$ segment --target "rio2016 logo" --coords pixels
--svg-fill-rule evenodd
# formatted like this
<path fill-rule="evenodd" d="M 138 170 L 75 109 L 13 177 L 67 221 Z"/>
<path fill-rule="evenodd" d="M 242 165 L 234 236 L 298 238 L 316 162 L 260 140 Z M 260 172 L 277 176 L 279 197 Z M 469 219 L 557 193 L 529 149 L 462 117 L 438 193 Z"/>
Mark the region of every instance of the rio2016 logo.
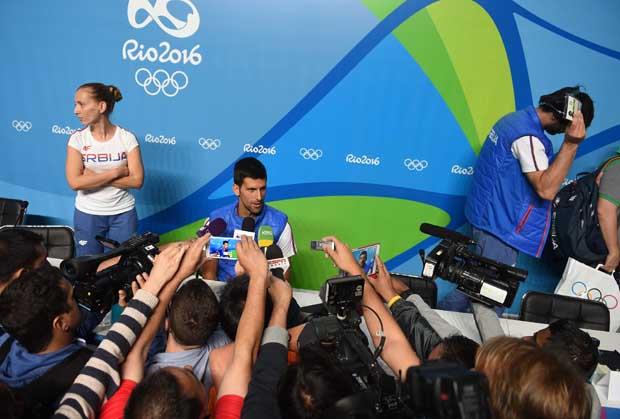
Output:
<path fill-rule="evenodd" d="M 186 17 L 185 21 L 173 15 L 168 9 L 168 4 L 172 0 L 157 0 L 153 6 L 149 0 L 129 0 L 127 11 L 128 19 L 131 26 L 137 29 L 142 29 L 154 21 L 166 34 L 179 38 L 186 38 L 195 34 L 199 27 L 200 23 L 200 17 L 196 8 L 192 2 L 188 0 L 176 0 L 190 7 L 190 10 Z M 146 12 L 148 16 L 140 22 L 137 21 L 137 14 L 142 11 Z M 167 26 L 165 22 L 169 22 L 173 27 Z M 163 22 L 161 18 L 166 18 Z"/>
<path fill-rule="evenodd" d="M 352 154 L 348 154 L 345 158 L 345 162 L 351 164 L 367 165 L 378 166 L 380 165 L 380 157 L 370 157 L 365 155 L 359 156 Z"/>
<path fill-rule="evenodd" d="M 462 175 L 466 176 L 470 176 L 474 174 L 474 169 L 472 166 L 466 167 L 462 167 L 457 164 L 456 164 L 452 166 L 451 171 L 452 174 Z"/>
<path fill-rule="evenodd" d="M 200 26 L 200 15 L 195 5 L 189 0 L 155 0 L 154 4 L 149 0 L 129 0 L 127 8 L 128 23 L 135 29 L 142 29 L 154 23 L 166 34 L 176 38 L 187 38 L 193 36 L 198 30 Z M 156 46 L 149 46 L 135 39 L 128 39 L 123 44 L 121 51 L 122 59 L 147 65 L 151 63 L 196 66 L 203 62 L 199 43 L 190 48 L 182 49 L 176 48 L 168 41 L 159 42 Z M 189 77 L 185 71 L 180 69 L 169 70 L 140 67 L 135 72 L 134 79 L 147 95 L 154 96 L 161 94 L 168 97 L 174 97 L 189 85 Z M 169 3 L 180 3 L 187 9 L 185 15 L 173 14 L 169 7 Z"/>

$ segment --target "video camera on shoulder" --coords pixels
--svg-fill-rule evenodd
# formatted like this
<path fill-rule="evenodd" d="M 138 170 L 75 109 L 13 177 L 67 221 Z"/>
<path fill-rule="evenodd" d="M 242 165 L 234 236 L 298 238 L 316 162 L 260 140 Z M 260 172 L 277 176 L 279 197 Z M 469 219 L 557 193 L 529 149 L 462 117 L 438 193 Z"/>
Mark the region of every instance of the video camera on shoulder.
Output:
<path fill-rule="evenodd" d="M 421 232 L 443 239 L 429 254 L 423 257 L 423 269 L 422 276 L 429 279 L 440 277 L 456 284 L 457 289 L 471 298 L 490 306 L 496 306 L 511 307 L 521 282 L 526 279 L 528 272 L 524 270 L 485 258 L 469 250 L 469 246 L 475 243 L 472 239 L 457 232 L 431 224 L 423 223 L 420 227 Z"/>
<path fill-rule="evenodd" d="M 99 312 L 106 312 L 111 306 L 119 289 L 124 289 L 129 298 L 131 294 L 131 284 L 139 273 L 151 273 L 154 257 L 160 252 L 156 245 L 159 241 L 159 235 L 148 232 L 141 235 L 133 237 L 121 244 L 114 247 L 107 253 L 89 256 L 83 256 L 63 261 L 60 266 L 62 273 L 74 285 L 74 295 L 79 305 L 90 311 Z M 115 264 L 99 272 L 96 271 L 101 263 L 112 258 L 120 256 L 120 260 Z M 105 243 L 98 239 L 105 246 L 110 246 L 109 242 Z"/>

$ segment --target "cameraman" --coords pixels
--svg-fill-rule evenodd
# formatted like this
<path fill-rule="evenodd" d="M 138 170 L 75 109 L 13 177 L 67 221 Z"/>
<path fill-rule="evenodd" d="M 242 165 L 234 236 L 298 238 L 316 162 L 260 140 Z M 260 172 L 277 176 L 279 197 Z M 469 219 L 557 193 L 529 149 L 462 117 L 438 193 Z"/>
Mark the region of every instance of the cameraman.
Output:
<path fill-rule="evenodd" d="M 450 324 L 425 303 L 419 295 L 411 293 L 408 287 L 401 282 L 392 278 L 381 259 L 376 257 L 378 275 L 374 278 L 369 277 L 369 281 L 387 305 L 398 324 L 408 338 L 411 345 L 420 358 L 426 360 L 436 360 L 441 359 L 447 361 L 459 362 L 469 369 L 474 367 L 476 352 L 479 347 L 477 343 L 466 337 L 461 335 L 460 331 Z"/>
<path fill-rule="evenodd" d="M 299 363 L 288 368 L 281 379 L 278 392 L 278 398 L 281 414 L 288 419 L 305 418 L 323 418 L 359 414 L 365 417 L 372 417 L 369 398 L 359 397 L 355 404 L 361 409 L 354 411 L 350 399 L 355 397 L 355 386 L 350 371 L 346 371 L 330 356 L 319 340 L 311 323 L 307 323 L 297 338 L 292 336 L 291 345 L 299 347 Z M 360 266 L 346 245 L 332 235 L 321 240 L 334 242 L 334 249 L 328 246 L 323 247 L 325 252 L 341 270 L 352 276 L 362 276 L 366 282 L 363 293 L 364 317 L 375 348 L 381 344 L 382 328 L 385 340 L 381 357 L 388 365 L 394 374 L 404 381 L 406 377 L 405 373 L 409 367 L 420 365 L 420 359 L 410 345 L 406 337 L 377 294 Z"/>
<path fill-rule="evenodd" d="M 576 87 L 565 87 L 555 92 L 541 96 L 537 107 L 531 106 L 503 117 L 492 128 L 480 152 L 474 173 L 472 185 L 465 207 L 465 215 L 471 225 L 474 239 L 479 246 L 482 256 L 509 265 L 516 265 L 518 251 L 540 258 L 550 227 L 551 200 L 555 197 L 571 166 L 579 145 L 586 138 L 586 128 L 589 127 L 594 115 L 594 108 L 591 98 Z M 438 308 L 453 311 L 467 311 L 469 301 L 464 295 L 455 290 L 440 302 Z M 581 110 L 574 113 L 572 121 L 565 119 L 563 111 L 567 95 L 573 96 L 583 104 Z M 554 157 L 552 144 L 545 132 L 552 134 L 566 133 L 559 152 Z"/>
<path fill-rule="evenodd" d="M 14 281 L 20 278 L 23 274 L 49 264 L 47 260 L 48 253 L 42 236 L 31 231 L 17 227 L 3 228 L 0 232 L 0 294 Z M 106 312 L 93 312 L 79 307 L 81 321 L 75 332 L 75 337 L 84 339 L 89 344 L 94 338 L 93 331 L 105 316 Z M 0 326 L 0 337 L 4 332 Z"/>

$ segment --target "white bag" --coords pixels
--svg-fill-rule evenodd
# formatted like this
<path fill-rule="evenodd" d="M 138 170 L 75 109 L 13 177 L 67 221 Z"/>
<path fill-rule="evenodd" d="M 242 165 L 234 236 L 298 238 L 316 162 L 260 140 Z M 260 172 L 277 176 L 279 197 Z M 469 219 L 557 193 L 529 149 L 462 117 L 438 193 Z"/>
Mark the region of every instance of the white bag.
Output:
<path fill-rule="evenodd" d="M 591 267 L 572 258 L 569 258 L 564 271 L 562 277 L 555 290 L 555 294 L 557 294 L 603 302 L 608 307 L 610 314 L 610 331 L 616 331 L 620 326 L 620 309 L 619 305 L 620 295 L 620 290 L 613 276 L 597 269 Z"/>

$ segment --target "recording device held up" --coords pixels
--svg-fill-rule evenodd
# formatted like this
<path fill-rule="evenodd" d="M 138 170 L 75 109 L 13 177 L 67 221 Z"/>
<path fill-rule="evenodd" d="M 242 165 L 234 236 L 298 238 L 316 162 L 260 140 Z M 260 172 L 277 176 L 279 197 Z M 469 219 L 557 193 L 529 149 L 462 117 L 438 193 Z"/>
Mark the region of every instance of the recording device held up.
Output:
<path fill-rule="evenodd" d="M 571 95 L 566 94 L 565 99 L 563 113 L 563 117 L 567 120 L 572 121 L 575 112 L 581 110 L 581 103 L 578 99 Z"/>
<path fill-rule="evenodd" d="M 311 240 L 310 245 L 311 250 L 323 251 L 325 247 L 329 247 L 333 250 L 335 249 L 335 245 L 334 242 L 330 241 L 316 240 Z"/>
<path fill-rule="evenodd" d="M 364 288 L 364 280 L 361 276 L 331 278 L 326 282 L 319 293 L 327 315 L 313 318 L 306 327 L 311 329 L 321 347 L 334 363 L 350 376 L 355 389 L 354 393 L 337 401 L 328 411 L 328 417 L 349 417 L 354 413 L 364 414 L 368 417 L 385 418 L 422 417 L 426 418 L 485 419 L 490 417 L 487 402 L 486 380 L 481 374 L 466 369 L 458 364 L 439 361 L 407 369 L 405 383 L 386 374 L 379 365 L 378 358 L 383 348 L 384 336 L 374 353 L 369 349 L 367 339 L 360 329 L 360 310 Z"/>
<path fill-rule="evenodd" d="M 476 254 L 469 249 L 469 245 L 474 243 L 472 239 L 457 232 L 431 224 L 423 223 L 420 227 L 421 232 L 443 239 L 430 253 L 423 257 L 423 269 L 422 276 L 429 279 L 440 277 L 456 284 L 457 289 L 471 298 L 490 306 L 496 306 L 511 307 L 521 282 L 526 279 L 528 271 L 494 261 Z"/>
<path fill-rule="evenodd" d="M 63 261 L 60 266 L 62 273 L 74 285 L 74 295 L 79 305 L 90 311 L 99 312 L 107 311 L 113 302 L 118 290 L 123 289 L 131 298 L 131 282 L 135 280 L 136 275 L 145 272 L 149 274 L 152 268 L 154 257 L 160 252 L 156 245 L 159 241 L 159 235 L 148 232 L 138 236 L 134 236 L 107 253 L 89 256 L 83 256 Z M 119 262 L 97 273 L 97 269 L 101 262 L 120 256 Z"/>

